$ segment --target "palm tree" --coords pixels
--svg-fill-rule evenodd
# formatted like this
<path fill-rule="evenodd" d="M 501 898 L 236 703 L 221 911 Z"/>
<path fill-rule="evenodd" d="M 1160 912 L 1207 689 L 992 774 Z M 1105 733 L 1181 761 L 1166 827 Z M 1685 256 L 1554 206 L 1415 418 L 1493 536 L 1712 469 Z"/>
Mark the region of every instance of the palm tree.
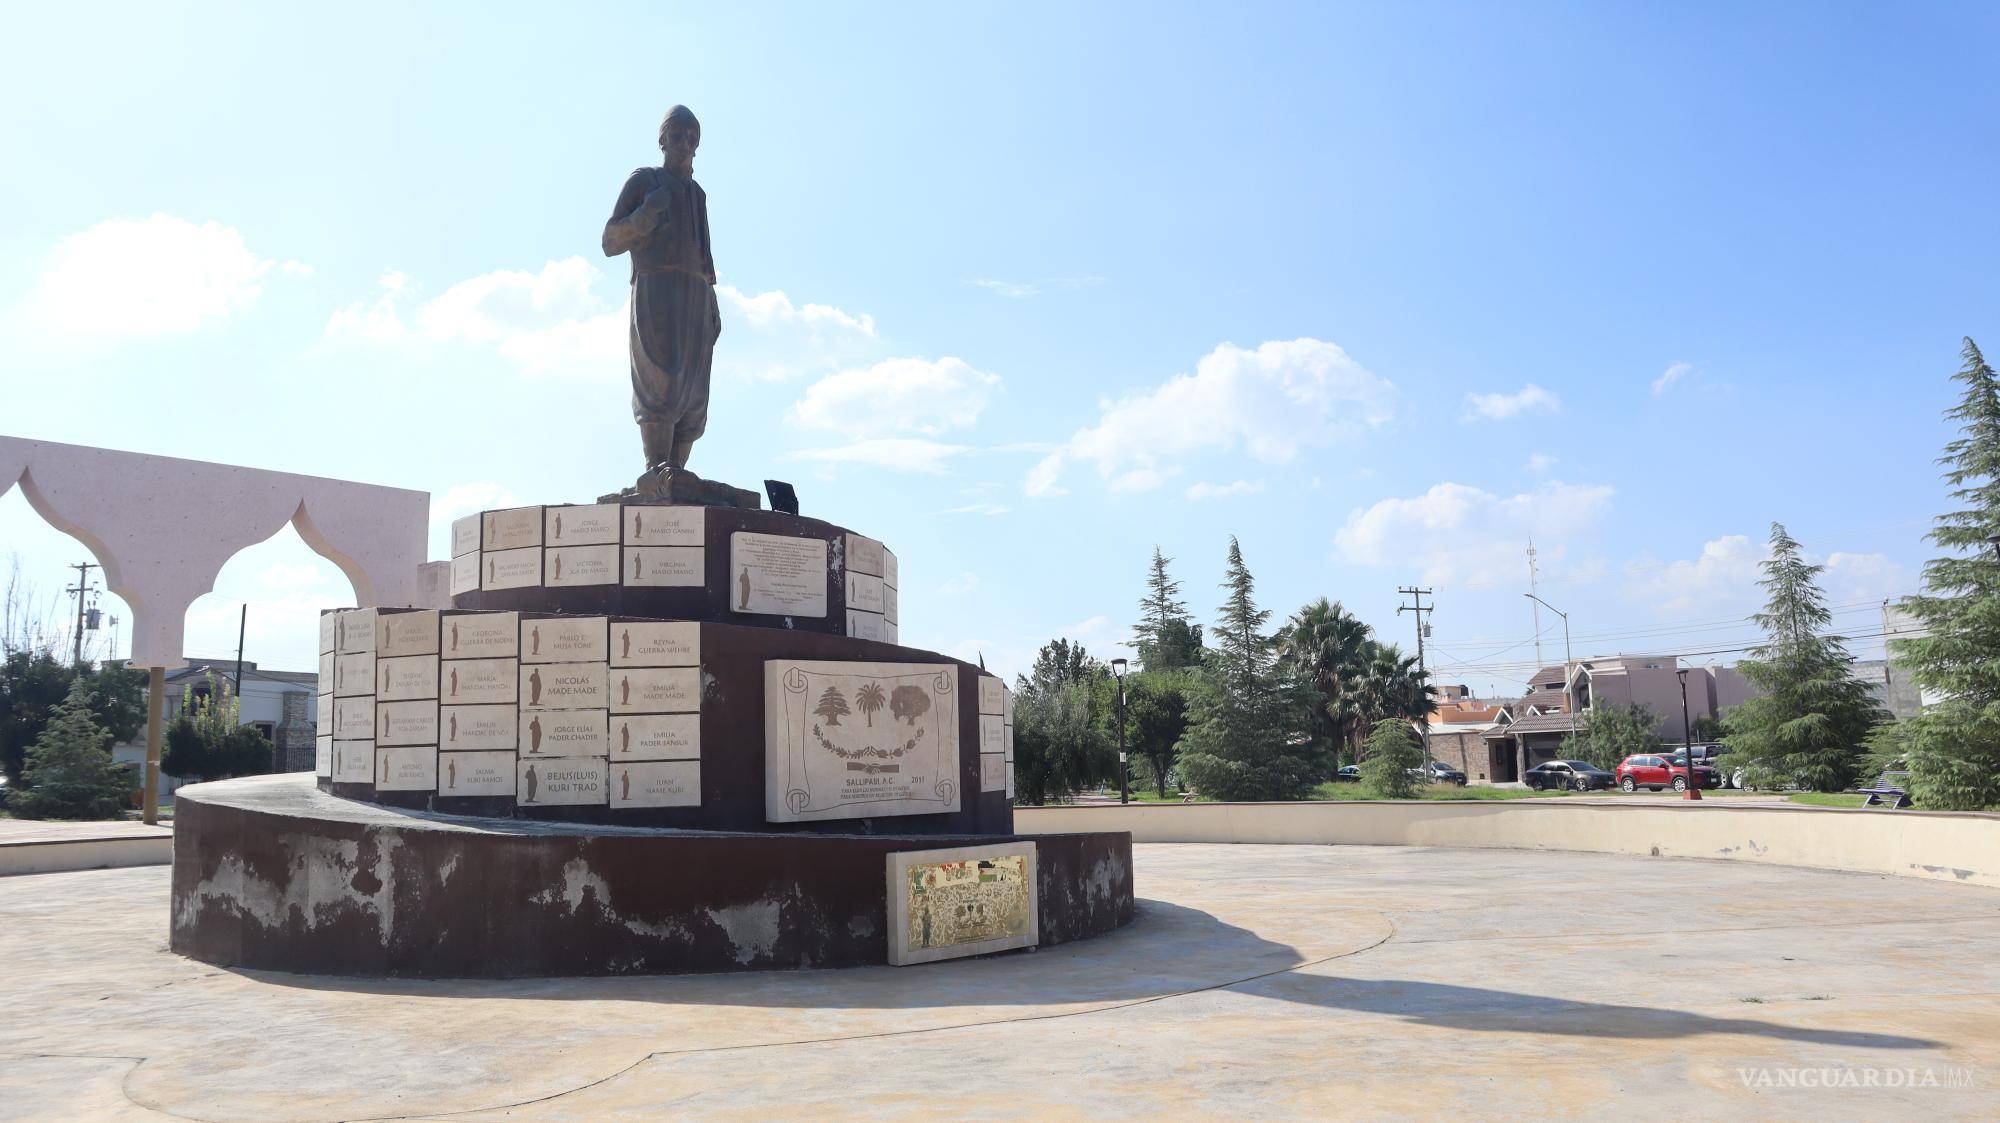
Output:
<path fill-rule="evenodd" d="M 1339 604 L 1322 597 L 1297 611 L 1275 637 L 1280 658 L 1294 673 L 1312 684 L 1315 703 L 1313 726 L 1316 736 L 1323 735 L 1336 745 L 1351 745 L 1361 727 L 1360 716 L 1354 704 L 1365 665 L 1365 655 L 1372 644 L 1369 627 Z"/>
<path fill-rule="evenodd" d="M 1415 656 L 1405 656 L 1398 645 L 1370 642 L 1365 664 L 1355 690 L 1355 704 L 1360 720 L 1357 728 L 1368 729 L 1376 721 L 1386 718 L 1396 718 L 1414 721 L 1429 713 L 1435 704 L 1435 688 L 1429 684 L 1427 673 L 1419 669 Z"/>

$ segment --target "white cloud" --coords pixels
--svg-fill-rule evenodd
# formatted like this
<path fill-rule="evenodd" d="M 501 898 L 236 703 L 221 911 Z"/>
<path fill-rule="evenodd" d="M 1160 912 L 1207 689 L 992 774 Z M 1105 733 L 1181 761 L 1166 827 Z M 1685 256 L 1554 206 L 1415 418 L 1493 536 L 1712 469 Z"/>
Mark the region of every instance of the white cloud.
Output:
<path fill-rule="evenodd" d="M 1526 546 L 1532 538 L 1545 561 L 1558 561 L 1572 544 L 1594 529 L 1608 508 L 1613 491 L 1609 486 L 1550 483 L 1533 491 L 1504 498 L 1472 486 L 1448 482 L 1435 485 L 1424 494 L 1409 498 L 1390 498 L 1351 512 L 1334 541 L 1345 560 L 1368 565 L 1416 565 L 1424 582 L 1478 586 L 1526 579 Z"/>
<path fill-rule="evenodd" d="M 973 514 L 987 516 L 996 516 L 1009 513 L 1010 507 L 990 502 L 979 502 L 944 510 L 942 514 Z"/>
<path fill-rule="evenodd" d="M 931 474 L 944 473 L 950 460 L 973 451 L 970 446 L 944 443 L 916 438 L 882 438 L 861 441 L 840 447 L 798 450 L 786 455 L 788 459 L 840 464 L 851 464 Z"/>
<path fill-rule="evenodd" d="M 1910 594 L 1916 591 L 1917 580 L 1908 568 L 1879 553 L 1861 554 L 1837 551 L 1827 556 L 1824 583 L 1831 604 L 1851 604 L 1861 601 L 1878 601 Z"/>
<path fill-rule="evenodd" d="M 1226 484 L 1199 482 L 1186 489 L 1184 498 L 1196 502 L 1220 498 L 1260 493 L 1265 490 L 1266 484 L 1263 480 L 1251 481 L 1239 479 Z"/>
<path fill-rule="evenodd" d="M 946 581 L 940 586 L 939 591 L 942 595 L 951 596 L 962 595 L 975 590 L 979 587 L 981 582 L 979 576 L 975 573 L 968 571 L 962 573 L 957 577 Z"/>
<path fill-rule="evenodd" d="M 1560 400 L 1557 395 L 1531 382 L 1515 393 L 1466 394 L 1463 420 L 1507 420 L 1528 413 L 1554 413 L 1560 411 Z"/>
<path fill-rule="evenodd" d="M 1000 380 L 998 376 L 977 371 L 962 360 L 948 356 L 934 361 L 917 358 L 892 358 L 865 368 L 842 371 L 815 382 L 789 412 L 788 420 L 802 428 L 829 430 L 857 440 L 902 432 L 931 436 L 974 425 Z"/>
<path fill-rule="evenodd" d="M 241 232 L 212 220 L 199 224 L 163 213 L 147 219 L 110 219 L 59 240 L 19 313 L 28 329 L 50 340 L 87 343 L 109 339 L 185 334 L 249 310 L 261 296 L 266 277 L 275 267 L 290 275 L 310 274 L 310 268 L 298 262 L 279 263 L 250 251 Z"/>
<path fill-rule="evenodd" d="M 1016 298 L 1032 297 L 1040 294 L 1041 290 L 1039 286 L 1031 282 L 1011 282 L 989 278 L 969 278 L 966 283 L 974 286 L 983 288 L 1003 297 Z"/>
<path fill-rule="evenodd" d="M 1120 491 L 1153 488 L 1181 471 L 1178 460 L 1196 452 L 1241 450 L 1260 463 L 1288 463 L 1303 449 L 1350 438 L 1390 420 L 1395 394 L 1392 384 L 1362 368 L 1337 345 L 1312 338 L 1266 342 L 1253 351 L 1224 343 L 1198 361 L 1194 374 L 1177 375 L 1153 389 L 1101 402 L 1098 423 L 1080 430 L 1030 471 L 1024 485 L 1028 495 L 1043 496 L 1062 494 L 1058 481 L 1065 463 L 1077 461 L 1093 462 L 1101 478 Z"/>
<path fill-rule="evenodd" d="M 1765 594 L 1759 584 L 1764 575 L 1761 567 L 1769 556 L 1768 544 L 1743 535 L 1727 535 L 1705 542 L 1698 557 L 1664 563 L 1641 559 L 1627 565 L 1628 590 L 1635 596 L 1650 602 L 1661 617 L 1747 617 L 1761 607 Z M 1826 557 L 1818 579 L 1829 605 L 1862 605 L 1913 591 L 1915 580 L 1909 569 L 1880 553 L 1835 552 Z M 1808 553 L 1807 561 L 1819 560 Z"/>
<path fill-rule="evenodd" d="M 1693 372 L 1694 368 L 1692 364 L 1682 361 L 1677 361 L 1668 366 L 1662 374 L 1651 383 L 1651 393 L 1656 396 L 1663 394 L 1672 386 Z"/>
<path fill-rule="evenodd" d="M 492 350 L 525 374 L 616 382 L 629 376 L 629 289 L 581 255 L 545 263 L 539 271 L 501 269 L 459 281 L 427 301 L 407 276 L 393 269 L 382 274 L 375 295 L 334 311 L 324 332 L 329 340 L 383 347 L 453 344 Z M 725 343 L 718 346 L 715 369 L 720 376 L 769 379 L 828 370 L 867 357 L 875 342 L 874 319 L 822 304 L 795 305 L 782 290 L 749 295 L 727 284 L 716 287 Z"/>
<path fill-rule="evenodd" d="M 1538 473 L 1547 471 L 1558 462 L 1555 456 L 1538 452 L 1530 455 L 1526 464 L 1526 469 L 1531 472 Z"/>

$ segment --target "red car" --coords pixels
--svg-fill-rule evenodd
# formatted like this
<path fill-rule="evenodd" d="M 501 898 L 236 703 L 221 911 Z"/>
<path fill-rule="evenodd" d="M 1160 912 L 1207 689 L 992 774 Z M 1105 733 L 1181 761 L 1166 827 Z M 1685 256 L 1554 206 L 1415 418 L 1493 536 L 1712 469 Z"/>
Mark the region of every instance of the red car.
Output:
<path fill-rule="evenodd" d="M 1656 791 L 1669 787 L 1676 791 L 1685 791 L 1687 787 L 1687 774 L 1685 768 L 1675 766 L 1668 757 L 1657 755 L 1636 755 L 1625 758 L 1616 768 L 1619 786 L 1624 791 L 1631 792 L 1643 787 Z M 1694 769 L 1696 779 L 1701 788 L 1713 788 L 1719 785 L 1719 775 L 1713 767 L 1697 763 Z"/>

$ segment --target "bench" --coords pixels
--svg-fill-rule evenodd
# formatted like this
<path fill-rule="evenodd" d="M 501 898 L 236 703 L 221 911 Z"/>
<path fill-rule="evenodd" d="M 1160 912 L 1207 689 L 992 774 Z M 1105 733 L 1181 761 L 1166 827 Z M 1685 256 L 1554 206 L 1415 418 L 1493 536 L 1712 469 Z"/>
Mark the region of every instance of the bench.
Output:
<path fill-rule="evenodd" d="M 1883 771 L 1873 788 L 1856 789 L 1857 793 L 1867 796 L 1864 807 L 1887 807 L 1891 809 L 1906 809 L 1912 806 L 1911 798 L 1899 783 L 1908 776 L 1908 771 Z"/>

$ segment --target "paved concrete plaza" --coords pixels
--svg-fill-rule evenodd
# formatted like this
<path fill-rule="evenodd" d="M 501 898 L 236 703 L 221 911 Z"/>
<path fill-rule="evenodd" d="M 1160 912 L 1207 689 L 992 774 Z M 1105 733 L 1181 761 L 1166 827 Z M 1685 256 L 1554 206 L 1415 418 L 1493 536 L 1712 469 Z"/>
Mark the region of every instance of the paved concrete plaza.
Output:
<path fill-rule="evenodd" d="M 1137 848 L 1140 920 L 1109 938 L 1037 952 L 908 968 L 673 978 L 450 982 L 318 978 L 220 970 L 166 951 L 168 870 L 143 868 L 0 878 L 0 954 L 8 1006 L 0 1027 L 0 1116 L 43 1119 L 599 1119 L 681 1117 L 1068 1118 L 1520 1117 L 1722 1118 L 1991 1118 L 2000 1112 L 2000 891 L 1908 879 L 1714 862 L 1559 853 L 1353 847 L 1158 845 Z"/>

